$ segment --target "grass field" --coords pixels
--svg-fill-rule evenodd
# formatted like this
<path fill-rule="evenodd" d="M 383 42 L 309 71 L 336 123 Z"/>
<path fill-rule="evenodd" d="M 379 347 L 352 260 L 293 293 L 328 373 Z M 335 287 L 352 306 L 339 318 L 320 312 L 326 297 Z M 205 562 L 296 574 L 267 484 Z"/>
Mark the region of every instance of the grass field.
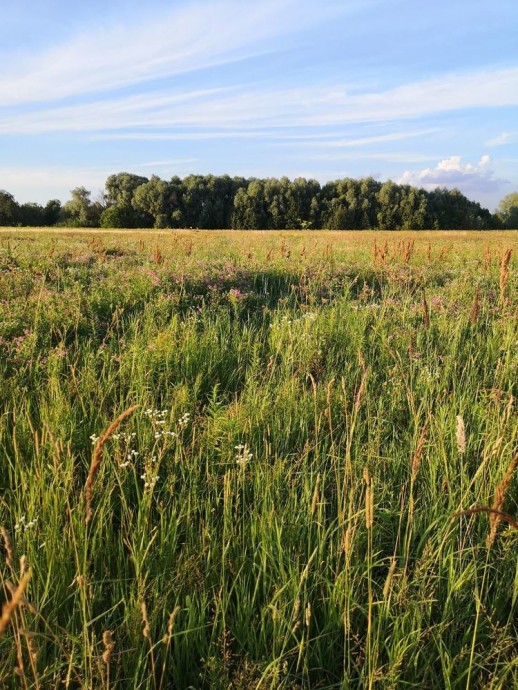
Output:
<path fill-rule="evenodd" d="M 0 230 L 0 565 L 0 688 L 143 689 L 274 689 L 433 688 L 506 690 L 518 686 L 518 531 L 512 527 L 518 516 L 518 289 L 518 233 L 249 232 L 199 231 L 24 231 Z"/>

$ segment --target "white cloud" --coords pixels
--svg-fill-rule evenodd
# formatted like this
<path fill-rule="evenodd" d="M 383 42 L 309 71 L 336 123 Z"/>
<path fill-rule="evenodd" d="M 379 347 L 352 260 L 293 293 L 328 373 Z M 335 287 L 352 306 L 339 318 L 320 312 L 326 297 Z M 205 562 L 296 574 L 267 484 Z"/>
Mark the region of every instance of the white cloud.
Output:
<path fill-rule="evenodd" d="M 467 163 L 463 164 L 460 156 L 454 156 L 441 160 L 434 168 L 426 168 L 420 171 L 407 171 L 396 181 L 402 184 L 409 184 L 431 190 L 438 187 L 459 188 L 464 194 L 487 194 L 497 191 L 507 184 L 506 180 L 495 177 L 494 172 L 490 169 L 491 161 L 489 155 L 483 155 L 477 164 Z"/>

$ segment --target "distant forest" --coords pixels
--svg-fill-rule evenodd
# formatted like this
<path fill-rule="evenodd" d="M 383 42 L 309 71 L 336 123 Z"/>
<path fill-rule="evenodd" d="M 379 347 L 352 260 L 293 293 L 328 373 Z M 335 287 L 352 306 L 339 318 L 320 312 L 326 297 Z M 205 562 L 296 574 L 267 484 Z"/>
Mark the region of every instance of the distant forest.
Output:
<path fill-rule="evenodd" d="M 321 185 L 317 180 L 301 178 L 291 180 L 285 177 L 264 179 L 206 175 L 191 175 L 184 178 L 174 177 L 168 181 L 155 176 L 148 178 L 124 172 L 108 176 L 103 194 L 93 201 L 90 190 L 80 187 L 71 190 L 71 200 L 63 204 L 58 200 L 51 200 L 44 206 L 34 203 L 19 204 L 9 192 L 0 191 L 0 226 L 48 226 L 126 228 L 273 229 L 375 229 L 386 230 L 409 229 L 498 229 L 504 225 L 500 217 L 465 197 L 459 190 L 440 188 L 430 191 L 388 181 L 382 183 L 371 177 L 359 180 L 346 178 Z"/>

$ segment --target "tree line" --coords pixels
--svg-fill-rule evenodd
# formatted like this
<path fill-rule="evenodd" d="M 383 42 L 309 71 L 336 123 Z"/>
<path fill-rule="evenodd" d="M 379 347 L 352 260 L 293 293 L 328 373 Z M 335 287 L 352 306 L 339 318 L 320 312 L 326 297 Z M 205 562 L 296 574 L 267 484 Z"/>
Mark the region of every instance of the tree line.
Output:
<path fill-rule="evenodd" d="M 492 214 L 478 203 L 470 200 L 457 189 L 438 188 L 430 191 L 389 181 L 380 182 L 371 177 L 360 179 L 347 178 L 320 184 L 317 180 L 301 178 L 291 180 L 286 177 L 265 179 L 207 175 L 190 175 L 182 179 L 175 176 L 168 181 L 154 175 L 149 178 L 125 172 L 108 176 L 103 193 L 93 201 L 91 192 L 82 186 L 72 189 L 70 200 L 63 204 L 54 198 L 44 206 L 34 203 L 18 204 L 12 194 L 0 190 L 0 226 L 53 226 L 122 228 L 275 229 L 375 229 L 386 230 L 409 229 L 495 229 L 508 226 L 509 215 L 503 212 Z"/>

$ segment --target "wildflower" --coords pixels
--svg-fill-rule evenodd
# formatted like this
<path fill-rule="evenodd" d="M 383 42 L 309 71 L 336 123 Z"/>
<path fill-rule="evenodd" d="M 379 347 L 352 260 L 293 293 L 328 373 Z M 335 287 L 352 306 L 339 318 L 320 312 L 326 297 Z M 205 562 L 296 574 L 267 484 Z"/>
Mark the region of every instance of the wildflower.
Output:
<path fill-rule="evenodd" d="M 178 426 L 183 429 L 187 426 L 190 420 L 190 413 L 186 412 L 182 416 L 178 421 Z"/>
<path fill-rule="evenodd" d="M 247 444 L 238 444 L 234 449 L 238 451 L 235 456 L 236 462 L 243 470 L 252 458 L 254 454 L 250 450 Z"/>

